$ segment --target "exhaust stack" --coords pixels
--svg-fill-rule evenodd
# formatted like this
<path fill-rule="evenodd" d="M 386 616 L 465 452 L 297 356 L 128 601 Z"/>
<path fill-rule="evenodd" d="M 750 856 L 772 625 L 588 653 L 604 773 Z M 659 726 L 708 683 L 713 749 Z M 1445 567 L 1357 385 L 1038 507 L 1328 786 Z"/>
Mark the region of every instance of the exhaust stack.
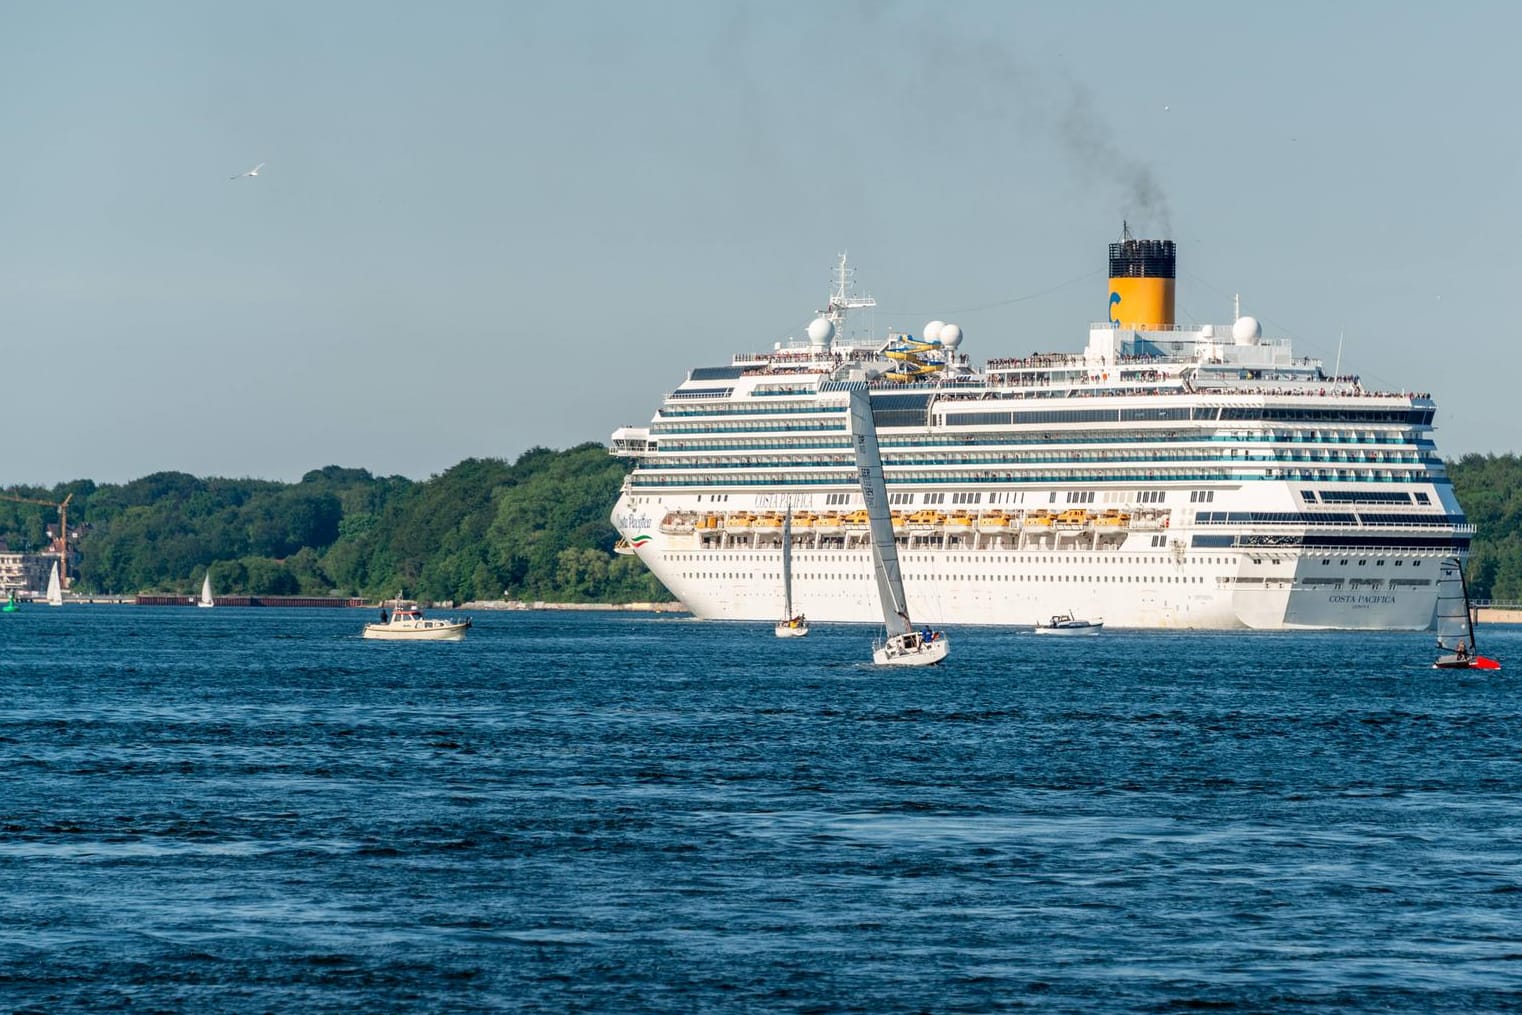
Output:
<path fill-rule="evenodd" d="M 1122 242 L 1109 244 L 1109 299 L 1108 320 L 1112 327 L 1139 330 L 1170 330 L 1175 322 L 1176 245 L 1174 241 L 1134 239 L 1124 223 Z"/>

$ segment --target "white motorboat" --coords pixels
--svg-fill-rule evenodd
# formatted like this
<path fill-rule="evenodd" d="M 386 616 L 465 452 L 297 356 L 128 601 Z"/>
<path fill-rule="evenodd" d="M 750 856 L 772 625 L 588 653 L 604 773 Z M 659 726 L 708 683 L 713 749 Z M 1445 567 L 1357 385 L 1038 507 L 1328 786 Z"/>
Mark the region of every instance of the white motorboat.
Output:
<path fill-rule="evenodd" d="M 1035 623 L 1035 634 L 1080 635 L 1093 635 L 1099 633 L 1103 626 L 1103 620 L 1090 620 L 1076 617 L 1072 612 L 1054 615 L 1048 621 Z"/>
<path fill-rule="evenodd" d="M 782 527 L 782 571 L 784 598 L 783 618 L 775 625 L 774 634 L 780 638 L 805 637 L 809 632 L 808 622 L 804 614 L 793 614 L 791 561 L 792 553 L 792 514 L 790 506 L 786 513 Z"/>
<path fill-rule="evenodd" d="M 943 632 L 916 632 L 908 613 L 876 431 L 867 387 L 859 382 L 851 389 L 849 406 L 850 426 L 860 487 L 868 515 L 874 570 L 886 634 L 884 639 L 874 644 L 873 661 L 876 665 L 925 666 L 941 662 L 949 653 L 949 641 Z"/>
<path fill-rule="evenodd" d="M 439 619 L 427 618 L 416 604 L 399 600 L 392 603 L 389 612 L 383 606 L 381 622 L 364 625 L 363 637 L 367 639 L 394 640 L 461 640 L 471 625 L 471 619 Z"/>

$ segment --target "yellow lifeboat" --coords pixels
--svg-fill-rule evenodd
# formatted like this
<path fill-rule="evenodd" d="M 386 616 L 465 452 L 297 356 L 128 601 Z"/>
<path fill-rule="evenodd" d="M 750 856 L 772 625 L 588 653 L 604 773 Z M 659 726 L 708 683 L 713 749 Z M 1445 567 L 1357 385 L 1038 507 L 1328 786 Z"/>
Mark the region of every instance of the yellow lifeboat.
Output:
<path fill-rule="evenodd" d="M 727 531 L 745 531 L 750 529 L 755 517 L 749 512 L 743 510 L 729 515 L 725 520 L 724 526 Z"/>
<path fill-rule="evenodd" d="M 890 514 L 892 525 L 895 530 L 899 530 L 906 527 L 907 521 L 905 514 L 899 510 L 893 510 Z"/>
<path fill-rule="evenodd" d="M 813 527 L 818 531 L 827 532 L 838 532 L 842 526 L 839 512 L 833 511 L 827 511 L 818 515 Z"/>
<path fill-rule="evenodd" d="M 1054 516 L 1048 511 L 1044 509 L 1037 509 L 1026 514 L 1024 520 L 1025 528 L 1051 528 L 1054 523 Z"/>
<path fill-rule="evenodd" d="M 983 513 L 977 520 L 977 527 L 980 532 L 991 533 L 1004 532 L 1008 530 L 1010 523 L 1010 516 L 1002 511 L 995 510 Z"/>
<path fill-rule="evenodd" d="M 783 515 L 775 512 L 767 512 L 756 515 L 751 522 L 751 528 L 755 531 L 779 531 L 784 521 Z"/>
<path fill-rule="evenodd" d="M 1069 529 L 1080 529 L 1087 525 L 1090 518 L 1088 510 L 1077 508 L 1071 508 L 1063 511 L 1056 517 L 1056 523 L 1059 527 Z"/>
<path fill-rule="evenodd" d="M 948 531 L 967 531 L 971 529 L 974 519 L 966 510 L 957 510 L 952 512 L 946 520 L 945 525 Z"/>
<path fill-rule="evenodd" d="M 1121 528 L 1129 526 L 1130 520 L 1130 515 L 1117 509 L 1111 508 L 1104 511 L 1095 521 L 1095 525 L 1101 527 L 1114 527 Z"/>
<path fill-rule="evenodd" d="M 814 526 L 817 517 L 813 512 L 805 511 L 793 513 L 792 519 L 792 523 L 795 528 L 809 528 Z"/>
<path fill-rule="evenodd" d="M 909 515 L 908 520 L 910 526 L 917 528 L 933 528 L 942 525 L 945 520 L 945 515 L 941 512 L 927 508 L 916 511 Z"/>
<path fill-rule="evenodd" d="M 842 520 L 843 524 L 848 527 L 859 528 L 863 528 L 868 526 L 870 518 L 867 510 L 863 508 L 852 511 L 843 515 Z"/>

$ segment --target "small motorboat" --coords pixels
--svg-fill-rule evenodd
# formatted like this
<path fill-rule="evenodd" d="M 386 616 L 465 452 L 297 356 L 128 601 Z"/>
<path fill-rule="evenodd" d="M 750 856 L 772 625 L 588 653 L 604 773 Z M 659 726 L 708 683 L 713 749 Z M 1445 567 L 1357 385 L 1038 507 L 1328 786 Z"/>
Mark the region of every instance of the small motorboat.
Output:
<path fill-rule="evenodd" d="M 1038 634 L 1091 635 L 1099 633 L 1103 626 L 1103 620 L 1092 620 L 1077 618 L 1072 612 L 1054 615 L 1047 621 L 1036 623 L 1034 632 Z"/>
<path fill-rule="evenodd" d="M 461 640 L 471 625 L 471 619 L 436 619 L 424 617 L 422 610 L 414 603 L 394 600 L 389 611 L 383 606 L 381 622 L 364 625 L 363 637 L 367 639 L 394 640 Z"/>

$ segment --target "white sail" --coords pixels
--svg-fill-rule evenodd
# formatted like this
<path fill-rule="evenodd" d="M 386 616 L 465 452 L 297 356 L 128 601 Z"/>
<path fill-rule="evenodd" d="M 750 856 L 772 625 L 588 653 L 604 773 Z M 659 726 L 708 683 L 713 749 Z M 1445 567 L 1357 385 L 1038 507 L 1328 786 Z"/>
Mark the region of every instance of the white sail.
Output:
<path fill-rule="evenodd" d="M 46 601 L 48 605 L 61 606 L 63 602 L 59 568 L 57 562 L 55 562 L 50 573 L 46 594 Z"/>
<path fill-rule="evenodd" d="M 200 596 L 197 602 L 197 607 L 209 608 L 215 605 L 208 571 L 203 580 Z"/>
<path fill-rule="evenodd" d="M 791 589 L 792 520 L 791 507 L 789 506 L 785 516 L 782 531 L 782 569 L 784 600 L 783 620 L 791 620 L 793 616 Z"/>
<path fill-rule="evenodd" d="M 949 643 L 943 632 L 915 633 L 908 613 L 878 442 L 868 392 L 864 384 L 851 387 L 849 413 L 858 479 L 868 514 L 873 564 L 887 637 L 883 642 L 874 645 L 873 662 L 878 665 L 903 666 L 930 666 L 946 658 L 949 652 Z"/>
<path fill-rule="evenodd" d="M 913 628 L 908 614 L 878 442 L 867 389 L 861 386 L 852 390 L 850 396 L 850 425 L 860 488 L 868 514 L 874 567 L 885 626 L 890 637 L 906 634 Z"/>

